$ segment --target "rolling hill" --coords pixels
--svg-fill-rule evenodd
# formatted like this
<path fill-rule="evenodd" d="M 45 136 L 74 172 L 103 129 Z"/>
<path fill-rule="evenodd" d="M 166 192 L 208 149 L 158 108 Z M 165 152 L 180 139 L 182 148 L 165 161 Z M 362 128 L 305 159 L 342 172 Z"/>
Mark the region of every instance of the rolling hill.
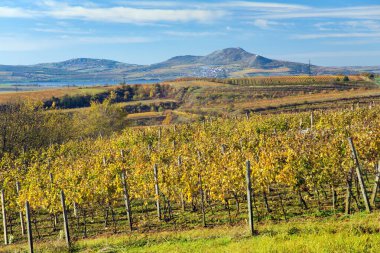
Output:
<path fill-rule="evenodd" d="M 250 53 L 241 48 L 226 48 L 228 49 L 219 50 L 205 56 L 194 56 L 190 55 L 182 56 L 177 56 L 163 62 L 150 65 L 143 65 L 129 64 L 110 60 L 83 58 L 73 59 L 61 62 L 21 66 L 0 65 L 0 83 L 31 83 L 54 82 L 97 82 L 101 81 L 120 82 L 124 79 L 137 81 L 140 80 L 164 80 L 185 77 L 216 77 L 221 78 L 266 75 L 300 75 L 309 73 L 309 65 L 307 64 L 270 59 L 259 55 Z M 314 75 L 329 74 L 353 74 L 362 71 L 367 71 L 380 72 L 380 67 L 323 67 L 311 65 L 311 70 Z"/>

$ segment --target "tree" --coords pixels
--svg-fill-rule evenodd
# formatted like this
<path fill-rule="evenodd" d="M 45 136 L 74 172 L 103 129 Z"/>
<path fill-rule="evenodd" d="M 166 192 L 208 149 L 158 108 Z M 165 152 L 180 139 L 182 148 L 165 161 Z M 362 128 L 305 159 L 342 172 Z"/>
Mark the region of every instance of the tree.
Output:
<path fill-rule="evenodd" d="M 71 115 L 62 113 L 59 111 L 52 111 L 48 113 L 43 110 L 43 102 L 23 101 L 17 101 L 0 106 L 0 154 L 7 153 L 18 154 L 30 150 L 45 147 L 55 143 L 61 143 L 68 139 L 73 138 L 75 134 L 74 133 Z"/>
<path fill-rule="evenodd" d="M 104 135 L 107 136 L 111 134 L 115 131 L 121 130 L 124 126 L 124 118 L 126 113 L 119 107 L 116 105 L 112 105 L 111 102 L 114 97 L 112 94 L 110 97 L 103 101 L 103 103 L 92 102 L 90 107 L 88 111 L 81 112 L 77 114 L 75 119 L 75 123 L 79 129 L 79 131 L 83 133 L 84 137 L 96 137 L 100 135 Z"/>
<path fill-rule="evenodd" d="M 346 82 L 350 81 L 349 77 L 348 76 L 344 76 L 343 81 Z"/>

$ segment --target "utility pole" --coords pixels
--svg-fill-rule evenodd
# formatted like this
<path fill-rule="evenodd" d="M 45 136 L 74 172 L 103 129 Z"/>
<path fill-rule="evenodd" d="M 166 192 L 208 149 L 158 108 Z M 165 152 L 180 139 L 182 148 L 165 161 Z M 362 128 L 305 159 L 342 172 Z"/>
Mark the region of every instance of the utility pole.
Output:
<path fill-rule="evenodd" d="M 313 75 L 312 74 L 311 71 L 311 62 L 309 58 L 308 72 L 309 76 Z"/>

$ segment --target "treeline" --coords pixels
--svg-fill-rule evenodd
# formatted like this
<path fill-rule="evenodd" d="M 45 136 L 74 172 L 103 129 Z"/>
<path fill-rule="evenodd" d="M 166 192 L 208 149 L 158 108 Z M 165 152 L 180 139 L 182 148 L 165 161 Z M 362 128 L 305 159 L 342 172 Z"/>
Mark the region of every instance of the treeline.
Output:
<path fill-rule="evenodd" d="M 178 103 L 174 102 L 163 102 L 156 104 L 158 103 L 145 104 L 139 103 L 135 105 L 131 105 L 123 107 L 123 110 L 128 113 L 132 113 L 153 112 L 161 112 L 165 110 L 174 110 L 178 108 Z"/>
<path fill-rule="evenodd" d="M 173 89 L 170 85 L 155 84 L 153 85 L 123 85 L 115 89 L 100 93 L 92 95 L 86 94 L 71 95 L 66 95 L 60 98 L 54 97 L 44 102 L 44 108 L 70 109 L 75 108 L 89 107 L 92 102 L 101 103 L 112 96 L 112 103 L 115 103 L 132 101 L 149 99 L 166 98 L 173 94 Z"/>

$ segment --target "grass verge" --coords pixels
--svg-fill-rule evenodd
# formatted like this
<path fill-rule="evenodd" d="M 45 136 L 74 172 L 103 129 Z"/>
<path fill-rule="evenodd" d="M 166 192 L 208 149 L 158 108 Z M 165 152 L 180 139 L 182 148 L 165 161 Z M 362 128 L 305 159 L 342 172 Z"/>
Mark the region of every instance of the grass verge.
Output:
<path fill-rule="evenodd" d="M 220 226 L 212 228 L 196 228 L 191 230 L 149 233 L 142 233 L 134 232 L 129 234 L 106 236 L 81 240 L 74 243 L 73 252 L 133 252 L 137 253 L 144 252 L 211 252 L 309 252 L 380 252 L 379 211 L 371 214 L 360 213 L 350 216 L 337 216 L 325 218 L 310 218 L 296 219 L 286 223 L 282 222 L 278 223 L 269 221 L 256 224 L 258 235 L 249 237 L 246 224 L 234 226 Z M 62 238 L 52 242 L 42 242 L 36 245 L 36 252 L 67 252 Z M 4 247 L 0 252 L 23 252 L 27 250 L 27 245 L 21 244 Z"/>

